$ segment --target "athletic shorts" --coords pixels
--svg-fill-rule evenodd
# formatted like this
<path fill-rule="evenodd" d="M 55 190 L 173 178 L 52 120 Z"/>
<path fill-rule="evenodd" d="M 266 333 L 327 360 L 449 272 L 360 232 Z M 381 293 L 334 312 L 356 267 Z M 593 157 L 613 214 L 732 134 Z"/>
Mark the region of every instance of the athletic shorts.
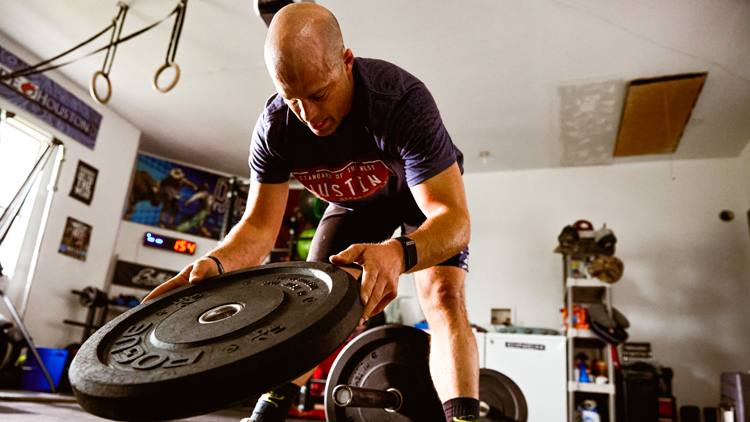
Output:
<path fill-rule="evenodd" d="M 329 256 L 338 254 L 353 244 L 369 244 L 382 242 L 392 237 L 396 228 L 401 227 L 403 235 L 407 235 L 417 230 L 426 218 L 419 208 L 410 191 L 392 198 L 389 198 L 354 211 L 349 211 L 331 204 L 327 208 L 319 224 L 311 244 L 307 261 L 324 262 L 329 263 Z M 462 252 L 437 265 L 458 267 L 468 271 L 468 245 Z M 353 263 L 345 266 L 355 268 L 362 268 L 358 265 Z"/>

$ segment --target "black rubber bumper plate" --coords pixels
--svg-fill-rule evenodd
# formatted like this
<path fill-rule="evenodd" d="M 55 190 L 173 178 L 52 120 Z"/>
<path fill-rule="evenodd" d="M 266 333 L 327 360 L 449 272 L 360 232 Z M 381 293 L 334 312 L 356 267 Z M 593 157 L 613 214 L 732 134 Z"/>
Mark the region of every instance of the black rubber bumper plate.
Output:
<path fill-rule="evenodd" d="M 293 262 L 260 266 L 228 273 L 171 291 L 124 313 L 100 329 L 83 345 L 72 363 L 69 375 L 76 399 L 87 412 L 109 419 L 127 421 L 162 421 L 208 413 L 271 390 L 304 374 L 331 355 L 355 329 L 363 310 L 359 297 L 359 284 L 346 272 L 330 264 L 306 262 Z"/>
<path fill-rule="evenodd" d="M 445 420 L 441 402 L 434 388 L 430 373 L 429 364 L 430 335 L 413 327 L 395 325 L 388 325 L 374 328 L 359 335 L 343 349 L 332 366 L 326 385 L 325 400 L 327 422 L 340 422 L 417 421 L 432 422 Z M 332 397 L 332 390 L 339 384 L 384 391 L 390 388 L 396 388 L 404 399 L 400 409 L 394 412 L 383 409 L 371 408 L 341 407 L 336 406 Z"/>

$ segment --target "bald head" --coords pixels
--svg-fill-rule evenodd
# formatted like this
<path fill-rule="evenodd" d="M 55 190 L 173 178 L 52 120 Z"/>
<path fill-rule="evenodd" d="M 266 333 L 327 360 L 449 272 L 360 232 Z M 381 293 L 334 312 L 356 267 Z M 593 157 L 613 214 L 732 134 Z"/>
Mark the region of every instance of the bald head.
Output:
<path fill-rule="evenodd" d="M 269 27 L 265 43 L 264 53 L 267 66 L 272 77 L 291 82 L 299 78 L 303 72 L 330 72 L 342 67 L 344 47 L 342 35 L 337 20 L 330 11 L 319 5 L 312 3 L 295 3 L 282 8 L 274 17 Z"/>
<path fill-rule="evenodd" d="M 284 7 L 275 15 L 269 27 L 265 45 L 265 60 L 278 94 L 294 114 L 317 136 L 327 136 L 334 133 L 350 110 L 353 101 L 354 85 L 354 57 L 350 49 L 344 49 L 342 36 L 336 19 L 327 9 L 312 3 L 295 3 Z"/>

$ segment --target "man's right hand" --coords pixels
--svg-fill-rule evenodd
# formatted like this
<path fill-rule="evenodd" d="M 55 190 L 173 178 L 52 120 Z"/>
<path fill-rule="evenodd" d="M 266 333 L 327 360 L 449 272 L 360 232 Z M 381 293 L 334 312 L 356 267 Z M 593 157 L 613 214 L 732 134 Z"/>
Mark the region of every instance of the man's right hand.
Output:
<path fill-rule="evenodd" d="M 199 282 L 206 278 L 214 276 L 219 274 L 217 266 L 215 262 L 209 258 L 204 257 L 185 267 L 178 275 L 155 288 L 151 293 L 145 297 L 142 303 L 174 289 L 189 284 L 194 284 Z"/>

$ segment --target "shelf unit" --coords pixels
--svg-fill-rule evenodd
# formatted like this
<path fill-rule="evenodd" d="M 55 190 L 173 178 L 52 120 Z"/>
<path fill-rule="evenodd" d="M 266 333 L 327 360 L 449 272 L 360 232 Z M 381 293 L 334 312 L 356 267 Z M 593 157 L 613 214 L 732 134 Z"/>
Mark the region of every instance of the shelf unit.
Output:
<path fill-rule="evenodd" d="M 612 311 L 612 300 L 611 285 L 591 277 L 586 271 L 580 273 L 580 278 L 571 276 L 572 261 L 584 262 L 592 254 L 574 255 L 563 253 L 563 271 L 565 304 L 568 313 L 566 334 L 568 351 L 567 356 L 568 388 L 568 422 L 575 422 L 576 393 L 590 393 L 607 395 L 609 422 L 615 422 L 615 374 L 611 347 L 588 329 L 576 329 L 572 327 L 574 304 L 584 304 L 603 303 L 611 315 Z M 574 379 L 574 367 L 576 350 L 596 350 L 607 364 L 607 384 L 581 383 Z"/>
<path fill-rule="evenodd" d="M 569 391 L 576 392 L 581 392 L 596 393 L 614 395 L 614 384 L 606 384 L 584 383 L 569 381 L 568 386 Z M 609 410 L 612 412 L 612 409 Z"/>

